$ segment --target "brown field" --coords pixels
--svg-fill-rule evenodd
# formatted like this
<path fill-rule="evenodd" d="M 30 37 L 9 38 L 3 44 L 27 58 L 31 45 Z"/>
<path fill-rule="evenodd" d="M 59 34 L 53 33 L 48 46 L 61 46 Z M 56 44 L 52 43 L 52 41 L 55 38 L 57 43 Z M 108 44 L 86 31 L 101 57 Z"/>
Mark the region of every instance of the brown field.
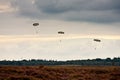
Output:
<path fill-rule="evenodd" d="M 120 67 L 117 67 L 113 66 L 111 67 L 107 66 L 109 67 L 105 66 L 107 67 L 100 66 L 96 67 L 98 66 L 0 66 L 0 80 L 120 80 Z"/>

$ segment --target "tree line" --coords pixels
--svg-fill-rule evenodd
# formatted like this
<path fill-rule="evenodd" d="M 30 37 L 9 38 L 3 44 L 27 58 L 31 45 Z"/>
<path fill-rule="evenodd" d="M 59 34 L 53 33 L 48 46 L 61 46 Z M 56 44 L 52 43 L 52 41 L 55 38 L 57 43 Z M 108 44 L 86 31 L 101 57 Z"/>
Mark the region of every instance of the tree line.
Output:
<path fill-rule="evenodd" d="M 27 60 L 23 59 L 25 60 L 11 60 L 13 61 L 8 60 L 4 60 L 0 61 L 0 65 L 8 65 L 23 66 L 28 66 L 43 65 L 74 65 L 89 66 L 120 66 L 120 57 L 114 57 L 113 59 L 109 58 L 104 59 L 98 58 L 94 59 L 80 60 L 71 60 L 63 61 L 49 60 L 35 59 Z"/>

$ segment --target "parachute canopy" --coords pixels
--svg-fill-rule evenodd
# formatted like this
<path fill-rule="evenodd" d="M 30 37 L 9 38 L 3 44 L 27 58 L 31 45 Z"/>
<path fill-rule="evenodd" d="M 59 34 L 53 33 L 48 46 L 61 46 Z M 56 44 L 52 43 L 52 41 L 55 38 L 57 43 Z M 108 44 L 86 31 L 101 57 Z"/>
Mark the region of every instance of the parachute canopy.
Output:
<path fill-rule="evenodd" d="M 58 31 L 58 34 L 64 34 L 64 32 L 62 31 Z"/>
<path fill-rule="evenodd" d="M 94 41 L 98 42 L 102 42 L 101 41 L 100 39 L 94 39 Z"/>
<path fill-rule="evenodd" d="M 40 24 L 38 23 L 33 23 L 33 26 L 38 26 Z"/>

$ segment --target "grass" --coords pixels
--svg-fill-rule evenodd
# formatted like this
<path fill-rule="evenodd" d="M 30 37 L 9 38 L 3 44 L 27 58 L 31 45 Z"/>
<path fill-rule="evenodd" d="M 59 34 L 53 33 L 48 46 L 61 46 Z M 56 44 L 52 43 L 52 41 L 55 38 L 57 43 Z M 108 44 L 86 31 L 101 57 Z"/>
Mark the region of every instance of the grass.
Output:
<path fill-rule="evenodd" d="M 120 67 L 110 66 L 0 66 L 0 80 L 120 80 Z"/>

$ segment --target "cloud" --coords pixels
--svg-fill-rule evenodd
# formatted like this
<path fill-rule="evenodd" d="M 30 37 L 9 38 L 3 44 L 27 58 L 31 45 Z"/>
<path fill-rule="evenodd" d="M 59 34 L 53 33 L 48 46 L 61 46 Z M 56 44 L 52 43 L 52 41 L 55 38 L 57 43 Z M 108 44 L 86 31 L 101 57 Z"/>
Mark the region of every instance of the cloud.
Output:
<path fill-rule="evenodd" d="M 4 6 L 10 6 L 10 8 L 14 8 L 14 11 L 10 12 L 11 13 L 8 12 L 0 13 L 0 19 L 1 19 L 0 23 L 1 25 L 0 30 L 0 34 L 10 34 L 8 35 L 15 34 L 35 34 L 35 31 L 32 25 L 35 22 L 39 22 L 40 24 L 40 33 L 38 34 L 57 34 L 57 31 L 62 30 L 66 32 L 68 34 L 89 34 L 94 32 L 94 34 L 114 34 L 119 35 L 120 33 L 120 29 L 119 25 L 120 25 L 119 7 L 118 2 L 119 4 L 119 0 L 114 1 L 114 2 L 111 0 L 101 0 L 99 1 L 93 0 L 52 0 L 0 0 L 0 4 Z M 102 24 L 98 24 L 98 22 L 102 23 L 108 23 L 103 25 Z M 110 23 L 107 22 L 116 22 L 114 23 Z M 96 23 L 91 23 L 91 22 L 95 22 Z M 108 29 L 109 27 L 109 31 Z"/>
<path fill-rule="evenodd" d="M 14 9 L 11 5 L 10 2 L 11 0 L 10 1 L 6 0 L 1 0 L 0 3 L 0 13 L 3 13 L 10 12 L 14 11 Z"/>
<path fill-rule="evenodd" d="M 25 16 L 29 18 L 46 19 L 64 20 L 71 21 L 81 21 L 96 22 L 100 22 L 104 23 L 109 22 L 120 22 L 120 15 L 119 17 L 120 11 L 120 4 L 119 6 L 120 0 L 114 0 L 116 1 L 110 0 L 79 0 L 13 0 L 12 3 L 12 5 L 18 9 L 18 14 L 21 16 Z"/>
<path fill-rule="evenodd" d="M 62 12 L 61 13 L 65 12 L 74 11 L 80 11 L 91 10 L 95 11 L 106 10 L 118 9 L 119 11 L 120 7 L 118 3 L 120 2 L 119 0 L 114 1 L 112 0 L 102 0 L 98 1 L 94 0 L 63 0 L 65 1 L 61 0 L 51 0 L 53 1 L 49 0 L 45 0 L 43 1 L 39 0 L 35 0 L 35 5 L 38 5 L 36 6 L 44 12 L 53 13 L 58 13 Z"/>
<path fill-rule="evenodd" d="M 16 13 L 20 15 L 21 17 L 21 15 L 25 17 L 33 17 L 31 18 L 35 17 L 38 17 L 39 13 L 38 15 L 39 12 L 35 7 L 32 1 L 34 0 L 13 0 L 11 3 L 11 4 L 15 9 L 16 7 Z"/>

